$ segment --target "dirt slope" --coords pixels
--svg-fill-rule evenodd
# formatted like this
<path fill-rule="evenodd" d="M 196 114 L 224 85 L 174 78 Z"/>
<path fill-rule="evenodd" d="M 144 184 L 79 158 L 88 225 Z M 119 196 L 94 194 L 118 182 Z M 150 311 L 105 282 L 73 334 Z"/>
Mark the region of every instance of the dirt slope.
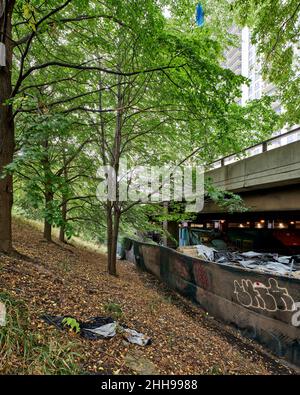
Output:
<path fill-rule="evenodd" d="M 14 226 L 14 246 L 21 256 L 10 257 L 0 256 L 0 290 L 9 292 L 13 297 L 24 300 L 28 306 L 33 317 L 32 328 L 42 334 L 46 331 L 58 331 L 47 326 L 40 318 L 41 314 L 68 315 L 83 321 L 93 316 L 108 316 L 104 306 L 111 302 L 119 304 L 122 308 L 124 314 L 121 320 L 131 328 L 151 336 L 153 342 L 151 346 L 141 347 L 126 343 L 120 335 L 108 340 L 91 341 L 80 339 L 82 357 L 79 362 L 82 366 L 82 370 L 100 374 L 111 373 L 141 373 L 154 372 L 164 374 L 288 374 L 293 372 L 275 359 L 263 353 L 261 347 L 252 342 L 245 340 L 234 331 L 222 325 L 196 307 L 165 287 L 148 274 L 139 272 L 134 266 L 127 262 L 120 262 L 118 266 L 119 278 L 113 278 L 107 275 L 105 256 L 83 248 L 56 243 L 50 244 L 43 241 L 41 232 L 27 224 L 17 222 Z M 60 337 L 72 335 L 59 332 Z"/>

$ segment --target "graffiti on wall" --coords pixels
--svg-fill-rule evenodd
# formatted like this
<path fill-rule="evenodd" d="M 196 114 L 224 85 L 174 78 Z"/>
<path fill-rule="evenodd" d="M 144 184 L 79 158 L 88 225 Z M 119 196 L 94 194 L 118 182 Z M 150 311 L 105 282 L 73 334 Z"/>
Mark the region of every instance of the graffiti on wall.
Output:
<path fill-rule="evenodd" d="M 194 277 L 195 279 L 196 285 L 197 285 L 206 290 L 207 289 L 209 288 L 209 282 L 207 274 L 204 266 L 201 264 L 197 262 L 195 262 L 193 266 Z"/>
<path fill-rule="evenodd" d="M 241 305 L 271 312 L 279 311 L 288 311 L 292 312 L 296 310 L 295 302 L 288 292 L 287 288 L 279 287 L 277 279 L 272 278 L 268 278 L 268 286 L 258 281 L 252 281 L 248 279 L 242 279 L 241 282 L 234 280 L 234 293 L 236 296 L 237 300 Z"/>
<path fill-rule="evenodd" d="M 295 306 L 297 309 L 297 311 L 293 314 L 292 319 L 292 325 L 296 327 L 300 327 L 300 302 L 297 302 L 295 305 Z"/>

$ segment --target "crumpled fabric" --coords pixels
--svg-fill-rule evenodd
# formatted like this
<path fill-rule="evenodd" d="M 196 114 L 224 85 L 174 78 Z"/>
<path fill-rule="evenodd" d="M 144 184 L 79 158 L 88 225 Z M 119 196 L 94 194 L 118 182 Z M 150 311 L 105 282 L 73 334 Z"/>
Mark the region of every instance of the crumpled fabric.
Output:
<path fill-rule="evenodd" d="M 80 336 L 86 339 L 91 340 L 103 339 L 104 338 L 108 339 L 114 337 L 117 333 L 118 327 L 122 333 L 123 337 L 130 343 L 137 344 L 143 346 L 151 344 L 152 341 L 150 337 L 131 329 L 124 327 L 120 325 L 110 317 L 92 317 L 88 322 L 83 322 L 76 320 L 79 324 L 80 330 Z M 68 329 L 62 322 L 64 318 L 75 318 L 68 316 L 52 316 L 46 314 L 41 317 L 44 321 L 50 325 L 53 325 L 59 329 L 64 330 Z"/>
<path fill-rule="evenodd" d="M 254 270 L 259 272 L 272 273 L 286 276 L 299 278 L 299 273 L 292 275 L 296 272 L 300 272 L 300 255 L 286 256 L 280 256 L 276 253 L 264 253 L 252 251 L 243 252 L 222 250 L 217 250 L 202 244 L 200 244 L 185 248 L 196 248 L 198 258 L 223 265 L 237 267 Z M 184 251 L 182 252 L 192 256 L 195 256 Z"/>
<path fill-rule="evenodd" d="M 246 251 L 248 252 L 243 252 L 240 254 L 244 257 L 249 258 L 254 258 L 261 257 L 263 254 L 256 252 L 252 251 Z"/>
<path fill-rule="evenodd" d="M 231 266 L 237 266 L 261 272 L 269 273 L 273 273 L 286 276 L 292 276 L 298 278 L 298 273 L 294 276 L 291 274 L 294 272 L 299 272 L 300 268 L 300 255 L 288 256 L 280 256 L 276 253 L 261 253 L 253 251 L 243 252 L 217 251 L 214 254 L 214 259 L 212 260 L 219 264 Z"/>
<path fill-rule="evenodd" d="M 105 338 L 107 336 L 101 336 L 100 334 L 92 333 L 95 329 L 115 322 L 111 317 L 92 317 L 89 321 L 83 322 L 76 320 L 79 324 L 80 330 L 80 336 L 87 339 L 91 340 L 101 338 L 101 337 Z M 44 321 L 50 325 L 54 325 L 57 329 L 64 330 L 68 329 L 63 323 L 64 318 L 75 318 L 70 316 L 54 316 L 46 314 L 41 317 Z"/>
<path fill-rule="evenodd" d="M 268 272 L 276 272 L 280 274 L 285 275 L 289 274 L 290 270 L 288 266 L 280 263 L 278 262 L 271 262 L 267 264 L 263 266 L 262 265 L 262 270 Z"/>
<path fill-rule="evenodd" d="M 289 264 L 291 261 L 291 257 L 289 256 L 279 256 L 277 259 L 278 262 L 285 264 Z"/>
<path fill-rule="evenodd" d="M 126 328 L 122 328 L 123 330 L 123 336 L 127 341 L 131 343 L 140 345 L 141 346 L 145 346 L 151 344 L 151 338 L 145 335 L 134 330 L 133 330 Z"/>
<path fill-rule="evenodd" d="M 217 252 L 215 249 L 201 244 L 195 246 L 197 250 L 198 256 L 202 258 L 203 259 L 211 261 L 215 260 L 214 259 L 214 253 Z"/>
<path fill-rule="evenodd" d="M 246 268 L 253 269 L 257 267 L 257 264 L 255 260 L 248 260 L 242 261 L 244 260 L 239 260 L 238 263 L 242 266 Z"/>
<path fill-rule="evenodd" d="M 116 334 L 115 331 L 116 324 L 114 320 L 110 317 L 92 317 L 89 321 L 85 322 L 80 322 L 80 333 L 83 338 L 90 340 L 95 340 L 101 338 L 108 338 L 112 337 Z"/>
<path fill-rule="evenodd" d="M 84 329 L 85 332 L 89 332 L 93 334 L 97 337 L 99 336 L 102 337 L 106 338 L 113 337 L 116 335 L 116 329 L 117 325 L 116 322 L 114 322 L 92 329 L 87 329 L 89 328 Z"/>
<path fill-rule="evenodd" d="M 67 317 L 63 316 L 54 316 L 46 314 L 41 317 L 47 324 L 55 326 L 58 329 L 63 330 L 65 329 L 64 325 L 62 323 L 63 319 Z"/>

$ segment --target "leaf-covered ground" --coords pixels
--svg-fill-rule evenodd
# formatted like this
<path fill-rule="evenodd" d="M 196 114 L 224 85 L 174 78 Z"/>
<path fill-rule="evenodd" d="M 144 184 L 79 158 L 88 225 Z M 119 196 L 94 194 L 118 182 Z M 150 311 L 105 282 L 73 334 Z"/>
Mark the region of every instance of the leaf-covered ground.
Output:
<path fill-rule="evenodd" d="M 41 232 L 30 225 L 18 222 L 14 226 L 14 245 L 19 254 L 14 257 L 0 256 L 0 292 L 7 292 L 14 298 L 23 300 L 27 304 L 32 318 L 30 324 L 33 330 L 41 335 L 54 336 L 64 342 L 71 340 L 79 341 L 78 350 L 81 356 L 78 360 L 82 372 L 105 374 L 140 373 L 183 374 L 290 374 L 294 372 L 271 356 L 265 353 L 259 345 L 243 338 L 234 330 L 223 325 L 192 304 L 171 291 L 148 274 L 140 272 L 130 263 L 123 261 L 118 264 L 119 278 L 113 278 L 106 273 L 106 256 L 83 247 L 55 243 L 50 244 L 43 241 Z M 152 345 L 144 347 L 126 343 L 120 334 L 113 338 L 94 341 L 75 339 L 76 335 L 62 332 L 50 327 L 39 318 L 43 313 L 73 316 L 80 320 L 85 320 L 93 316 L 108 316 L 107 307 L 111 302 L 121 306 L 124 315 L 119 320 L 131 328 L 149 335 L 153 340 Z"/>

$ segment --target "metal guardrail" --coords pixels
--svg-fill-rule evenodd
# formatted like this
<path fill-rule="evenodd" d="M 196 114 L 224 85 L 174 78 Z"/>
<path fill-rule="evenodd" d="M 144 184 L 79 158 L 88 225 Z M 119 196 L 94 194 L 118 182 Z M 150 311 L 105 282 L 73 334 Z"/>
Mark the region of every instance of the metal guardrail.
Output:
<path fill-rule="evenodd" d="M 273 149 L 281 147 L 300 140 L 300 128 L 298 125 L 297 127 L 279 135 L 271 137 L 270 139 L 266 140 L 261 143 L 253 145 L 240 152 L 228 155 L 210 163 L 208 166 L 207 170 L 211 170 L 222 167 L 253 156 L 269 151 Z M 289 138 L 290 136 L 294 136 L 290 139 Z"/>

